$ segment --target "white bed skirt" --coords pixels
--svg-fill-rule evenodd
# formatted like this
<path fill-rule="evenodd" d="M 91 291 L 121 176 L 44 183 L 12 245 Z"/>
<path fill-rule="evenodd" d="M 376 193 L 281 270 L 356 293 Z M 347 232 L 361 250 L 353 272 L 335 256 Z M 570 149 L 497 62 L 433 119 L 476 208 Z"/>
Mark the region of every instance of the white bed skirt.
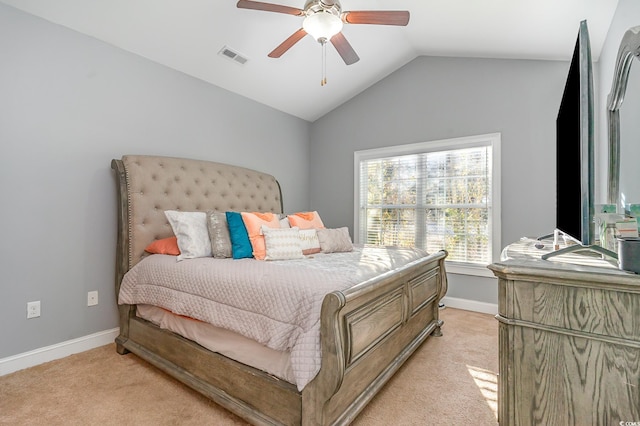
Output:
<path fill-rule="evenodd" d="M 160 327 L 171 331 L 197 343 L 210 350 L 260 370 L 264 371 L 290 383 L 295 384 L 295 379 L 291 365 L 289 352 L 283 352 L 272 349 L 239 334 L 195 319 L 175 314 L 165 309 L 150 305 L 137 305 L 137 316 L 151 322 Z"/>

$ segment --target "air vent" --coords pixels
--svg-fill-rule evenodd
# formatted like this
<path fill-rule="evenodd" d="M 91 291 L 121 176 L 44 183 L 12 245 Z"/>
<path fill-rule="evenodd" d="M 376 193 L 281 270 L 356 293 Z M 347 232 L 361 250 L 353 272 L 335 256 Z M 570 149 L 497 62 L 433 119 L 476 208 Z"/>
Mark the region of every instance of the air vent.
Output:
<path fill-rule="evenodd" d="M 244 65 L 248 60 L 247 58 L 235 51 L 231 49 L 226 46 L 225 46 L 217 53 L 220 55 L 239 64 Z"/>

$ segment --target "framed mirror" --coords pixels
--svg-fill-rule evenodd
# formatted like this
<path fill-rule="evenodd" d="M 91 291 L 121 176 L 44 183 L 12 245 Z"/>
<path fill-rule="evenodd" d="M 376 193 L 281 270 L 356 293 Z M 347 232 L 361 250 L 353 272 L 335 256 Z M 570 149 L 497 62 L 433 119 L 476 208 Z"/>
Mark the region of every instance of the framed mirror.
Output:
<path fill-rule="evenodd" d="M 609 157 L 608 204 L 615 204 L 619 208 L 626 209 L 629 203 L 640 203 L 640 168 L 637 161 L 640 157 L 640 122 L 637 118 L 640 114 L 640 69 L 634 68 L 635 72 L 631 72 L 631 66 L 635 56 L 640 58 L 640 26 L 630 28 L 624 35 L 618 51 L 611 91 L 607 100 L 608 120 Z M 623 119 L 621 121 L 621 108 L 628 86 L 633 94 L 622 112 Z"/>

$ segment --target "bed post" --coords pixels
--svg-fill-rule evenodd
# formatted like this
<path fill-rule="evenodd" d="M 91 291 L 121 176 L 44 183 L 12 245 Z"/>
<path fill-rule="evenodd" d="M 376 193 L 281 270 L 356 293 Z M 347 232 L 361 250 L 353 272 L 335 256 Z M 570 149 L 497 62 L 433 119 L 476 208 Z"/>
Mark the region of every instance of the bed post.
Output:
<path fill-rule="evenodd" d="M 340 310 L 345 306 L 346 300 L 342 292 L 334 292 L 325 296 L 322 306 L 321 323 L 321 336 L 322 364 L 320 372 L 304 389 L 302 393 L 302 425 L 323 425 L 328 424 L 325 411 L 325 405 L 341 386 L 345 371 L 345 355 L 343 351 L 345 347 L 344 334 L 341 329 L 341 324 L 339 316 Z"/>
<path fill-rule="evenodd" d="M 440 281 L 441 285 L 437 300 L 440 301 L 446 294 L 448 289 L 448 285 L 447 276 L 445 268 L 445 260 L 449 253 L 445 250 L 439 250 L 444 253 L 445 257 L 439 261 L 440 271 Z M 436 303 L 434 307 L 434 317 L 437 321 L 437 326 L 433 331 L 431 335 L 435 337 L 440 337 L 443 335 L 441 329 L 444 323 L 444 321 L 439 318 L 439 303 Z"/>
<path fill-rule="evenodd" d="M 115 277 L 115 287 L 116 301 L 118 298 L 121 282 L 124 275 L 129 269 L 129 259 L 128 255 L 129 247 L 128 228 L 129 216 L 127 190 L 126 173 L 122 160 L 113 159 L 111 163 L 111 167 L 116 173 L 118 216 L 117 219 L 117 241 L 116 254 Z M 119 314 L 120 334 L 116 339 L 117 351 L 120 355 L 129 352 L 123 345 L 128 339 L 129 329 L 129 317 L 133 315 L 134 311 L 134 307 L 129 305 L 118 305 Z"/>

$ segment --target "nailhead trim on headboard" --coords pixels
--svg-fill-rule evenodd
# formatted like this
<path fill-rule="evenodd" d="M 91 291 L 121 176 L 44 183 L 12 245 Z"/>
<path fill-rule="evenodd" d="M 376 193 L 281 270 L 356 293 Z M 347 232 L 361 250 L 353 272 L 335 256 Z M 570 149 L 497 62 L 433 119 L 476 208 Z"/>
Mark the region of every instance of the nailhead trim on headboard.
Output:
<path fill-rule="evenodd" d="M 220 163 L 198 160 L 157 156 L 126 155 L 122 159 L 126 174 L 129 221 L 127 225 L 129 237 L 129 267 L 133 266 L 143 258 L 145 247 L 154 240 L 171 236 L 173 232 L 164 214 L 164 210 L 199 211 L 253 211 L 282 213 L 282 204 L 279 184 L 273 176 L 249 169 Z"/>

